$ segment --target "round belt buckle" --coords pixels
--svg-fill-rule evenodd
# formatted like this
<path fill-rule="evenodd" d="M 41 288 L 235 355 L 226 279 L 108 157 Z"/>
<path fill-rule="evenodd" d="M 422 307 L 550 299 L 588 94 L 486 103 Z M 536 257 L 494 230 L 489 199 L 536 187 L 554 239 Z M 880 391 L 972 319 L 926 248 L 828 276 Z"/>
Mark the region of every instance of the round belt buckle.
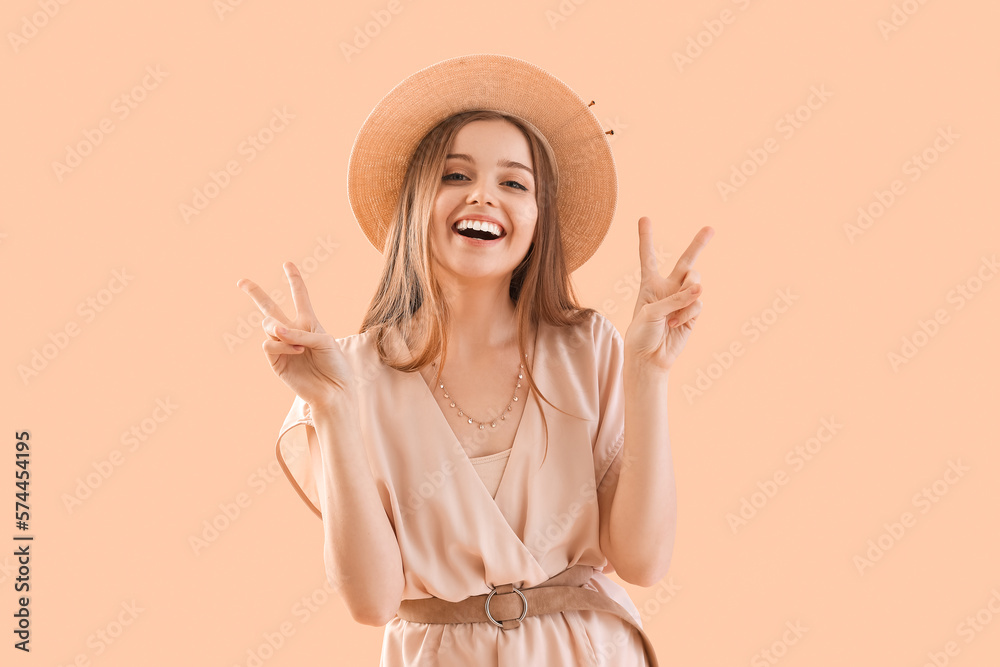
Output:
<path fill-rule="evenodd" d="M 485 610 L 489 620 L 491 622 L 498 627 L 503 628 L 502 623 L 495 620 L 491 614 L 489 605 L 491 599 L 497 592 L 495 586 L 486 599 L 485 604 Z M 525 597 L 518 588 L 513 588 L 513 592 L 517 593 L 521 597 L 523 606 L 522 612 L 517 622 L 523 621 L 526 615 L 527 609 L 527 601 Z"/>

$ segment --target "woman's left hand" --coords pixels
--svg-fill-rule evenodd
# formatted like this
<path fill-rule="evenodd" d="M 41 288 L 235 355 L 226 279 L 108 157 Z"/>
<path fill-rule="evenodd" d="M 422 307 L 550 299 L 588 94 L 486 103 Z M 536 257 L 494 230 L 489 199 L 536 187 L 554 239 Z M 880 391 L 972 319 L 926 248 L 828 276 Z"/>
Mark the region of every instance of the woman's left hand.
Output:
<path fill-rule="evenodd" d="M 632 321 L 624 338 L 627 357 L 643 366 L 648 364 L 666 371 L 670 369 L 686 343 L 694 323 L 702 309 L 700 273 L 692 268 L 700 252 L 714 235 L 714 228 L 707 226 L 702 228 L 678 260 L 669 276 L 660 277 L 652 241 L 652 220 L 644 216 L 638 222 L 641 280 Z"/>

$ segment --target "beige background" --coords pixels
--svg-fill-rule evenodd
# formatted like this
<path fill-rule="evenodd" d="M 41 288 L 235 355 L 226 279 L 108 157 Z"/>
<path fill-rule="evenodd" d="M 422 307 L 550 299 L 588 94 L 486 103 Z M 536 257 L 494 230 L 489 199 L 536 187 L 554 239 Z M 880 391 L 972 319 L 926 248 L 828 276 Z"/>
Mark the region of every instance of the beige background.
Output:
<path fill-rule="evenodd" d="M 1000 661 L 1000 540 L 997 535 L 997 321 L 1000 285 L 989 262 L 1000 250 L 996 121 L 1000 6 L 987 0 L 817 3 L 753 0 L 645 4 L 602 0 L 455 4 L 407 0 L 330 5 L 302 2 L 73 2 L 14 0 L 4 3 L 2 210 L 0 260 L 3 282 L 3 541 L 0 576 L 6 664 L 174 665 L 292 665 L 377 664 L 382 629 L 358 625 L 324 585 L 321 525 L 278 472 L 273 442 L 293 397 L 265 363 L 255 306 L 234 284 L 245 276 L 291 301 L 280 263 L 299 263 L 324 326 L 338 336 L 356 333 L 382 260 L 355 225 L 346 196 L 346 162 L 356 131 L 383 93 L 416 69 L 465 52 L 497 52 L 524 58 L 556 74 L 586 98 L 609 130 L 621 181 L 618 212 L 603 247 L 573 278 L 582 298 L 626 332 L 634 303 L 638 217 L 651 215 L 664 273 L 703 224 L 717 231 L 699 260 L 705 309 L 672 375 L 669 411 L 680 505 L 676 551 L 668 578 L 648 589 L 629 586 L 664 665 L 774 664 L 791 665 L 987 665 Z M 31 656 L 11 648 L 15 576 L 13 510 L 14 431 L 31 432 Z M 231 160 L 239 171 L 187 222 L 181 212 Z M 717 185 L 762 151 L 768 159 L 724 198 Z M 860 206 L 882 214 L 850 236 Z M 759 505 L 744 525 L 730 527 L 744 500 Z M 250 160 L 248 135 L 266 141 Z M 346 56 L 341 45 L 356 40 L 364 47 Z M 70 148 L 86 154 L 64 170 Z M 39 372 L 21 377 L 37 351 Z M 839 424 L 831 438 L 822 420 Z"/>

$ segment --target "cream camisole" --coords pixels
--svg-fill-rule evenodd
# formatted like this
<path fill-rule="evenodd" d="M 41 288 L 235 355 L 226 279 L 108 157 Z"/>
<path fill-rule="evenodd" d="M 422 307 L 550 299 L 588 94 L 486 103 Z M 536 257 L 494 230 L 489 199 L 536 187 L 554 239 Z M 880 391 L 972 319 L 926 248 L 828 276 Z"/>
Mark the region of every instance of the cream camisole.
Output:
<path fill-rule="evenodd" d="M 469 458 L 481 480 L 489 491 L 491 496 L 495 498 L 497 490 L 504 472 L 512 447 L 501 452 L 490 455 Z"/>

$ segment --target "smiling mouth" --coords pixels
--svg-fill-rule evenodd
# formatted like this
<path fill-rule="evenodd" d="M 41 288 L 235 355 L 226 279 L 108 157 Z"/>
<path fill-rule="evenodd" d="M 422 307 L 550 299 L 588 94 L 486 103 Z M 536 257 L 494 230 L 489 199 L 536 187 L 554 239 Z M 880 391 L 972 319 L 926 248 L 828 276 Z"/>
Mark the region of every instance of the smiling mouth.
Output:
<path fill-rule="evenodd" d="M 485 230 L 477 230 L 470 227 L 460 230 L 456 229 L 458 223 L 455 223 L 452 228 L 456 234 L 472 239 L 490 241 L 502 239 L 506 236 L 506 232 L 503 230 L 500 236 L 496 236 L 490 232 Z"/>

